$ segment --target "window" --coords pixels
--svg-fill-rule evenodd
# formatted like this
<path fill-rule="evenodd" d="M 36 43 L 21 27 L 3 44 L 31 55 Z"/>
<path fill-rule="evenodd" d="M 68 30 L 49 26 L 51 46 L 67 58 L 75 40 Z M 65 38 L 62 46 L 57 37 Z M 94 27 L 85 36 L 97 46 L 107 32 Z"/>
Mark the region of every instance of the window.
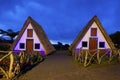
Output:
<path fill-rule="evenodd" d="M 40 49 L 40 44 L 39 43 L 35 43 L 35 49 Z"/>
<path fill-rule="evenodd" d="M 104 48 L 105 46 L 105 42 L 99 42 L 99 48 Z"/>
<path fill-rule="evenodd" d="M 25 44 L 24 43 L 20 43 L 19 49 L 20 47 L 20 49 L 24 49 L 25 48 Z"/>
<path fill-rule="evenodd" d="M 82 42 L 82 47 L 87 47 L 87 42 L 85 41 Z"/>
<path fill-rule="evenodd" d="M 33 37 L 33 29 L 27 29 L 27 37 Z"/>
<path fill-rule="evenodd" d="M 97 28 L 91 28 L 91 36 L 97 36 Z"/>

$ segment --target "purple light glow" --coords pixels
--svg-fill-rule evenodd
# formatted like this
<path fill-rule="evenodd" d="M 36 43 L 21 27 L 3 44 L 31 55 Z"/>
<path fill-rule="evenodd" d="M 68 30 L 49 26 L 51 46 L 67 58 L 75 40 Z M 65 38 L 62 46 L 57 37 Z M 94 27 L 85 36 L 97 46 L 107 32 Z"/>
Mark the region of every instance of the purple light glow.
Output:
<path fill-rule="evenodd" d="M 45 56 L 45 51 L 40 51 L 40 54 L 43 56 Z"/>
<path fill-rule="evenodd" d="M 18 50 L 13 50 L 13 51 L 14 54 L 18 54 L 22 51 Z"/>

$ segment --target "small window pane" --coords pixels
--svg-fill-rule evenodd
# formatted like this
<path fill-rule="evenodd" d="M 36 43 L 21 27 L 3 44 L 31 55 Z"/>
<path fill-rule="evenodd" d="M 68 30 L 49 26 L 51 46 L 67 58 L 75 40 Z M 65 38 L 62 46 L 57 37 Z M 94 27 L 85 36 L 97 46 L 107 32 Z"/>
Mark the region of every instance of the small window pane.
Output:
<path fill-rule="evenodd" d="M 105 42 L 99 42 L 99 46 L 100 48 L 104 48 L 105 46 Z"/>
<path fill-rule="evenodd" d="M 91 36 L 97 36 L 97 28 L 91 28 Z"/>
<path fill-rule="evenodd" d="M 33 37 L 33 29 L 27 29 L 27 37 Z"/>
<path fill-rule="evenodd" d="M 35 43 L 35 49 L 40 49 L 40 44 L 39 43 Z"/>
<path fill-rule="evenodd" d="M 20 49 L 24 49 L 25 48 L 25 44 L 24 43 L 20 43 Z"/>
<path fill-rule="evenodd" d="M 82 42 L 82 47 L 87 47 L 87 42 L 85 41 Z"/>

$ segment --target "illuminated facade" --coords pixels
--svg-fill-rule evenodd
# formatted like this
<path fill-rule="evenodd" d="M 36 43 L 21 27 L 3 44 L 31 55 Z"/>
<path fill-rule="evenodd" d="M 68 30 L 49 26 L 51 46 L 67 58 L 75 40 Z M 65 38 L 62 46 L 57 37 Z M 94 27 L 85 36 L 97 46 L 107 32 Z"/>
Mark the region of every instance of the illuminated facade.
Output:
<path fill-rule="evenodd" d="M 108 49 L 115 49 L 114 45 L 111 40 L 109 36 L 104 29 L 101 24 L 98 18 L 96 17 L 98 16 L 94 16 L 83 29 L 78 35 L 77 37 L 74 41 L 72 45 L 71 45 L 69 49 L 72 51 L 73 50 L 90 50 L 88 51 L 96 50 L 100 50 L 104 52 L 105 51 Z"/>
<path fill-rule="evenodd" d="M 54 51 L 55 50 L 53 46 L 51 44 L 46 35 L 41 26 L 30 17 L 28 17 L 28 18 L 23 26 L 23 27 L 18 36 L 13 45 L 13 50 L 16 51 L 24 51 L 31 52 L 35 51 L 40 52 L 40 53 L 45 55 L 50 53 Z"/>

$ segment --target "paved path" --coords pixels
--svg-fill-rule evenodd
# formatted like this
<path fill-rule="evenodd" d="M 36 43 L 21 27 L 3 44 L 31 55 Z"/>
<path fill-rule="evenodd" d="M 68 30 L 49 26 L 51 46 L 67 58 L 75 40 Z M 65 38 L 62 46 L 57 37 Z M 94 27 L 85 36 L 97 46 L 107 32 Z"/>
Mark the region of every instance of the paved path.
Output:
<path fill-rule="evenodd" d="M 31 70 L 24 74 L 18 79 L 21 80 L 120 80 L 120 65 L 115 65 L 114 67 L 114 65 L 106 67 L 92 68 L 87 68 L 79 67 L 73 60 L 71 56 L 68 56 L 64 53 L 66 52 L 56 52 L 56 53 L 47 57 L 44 62 L 43 62 L 39 64 Z"/>

